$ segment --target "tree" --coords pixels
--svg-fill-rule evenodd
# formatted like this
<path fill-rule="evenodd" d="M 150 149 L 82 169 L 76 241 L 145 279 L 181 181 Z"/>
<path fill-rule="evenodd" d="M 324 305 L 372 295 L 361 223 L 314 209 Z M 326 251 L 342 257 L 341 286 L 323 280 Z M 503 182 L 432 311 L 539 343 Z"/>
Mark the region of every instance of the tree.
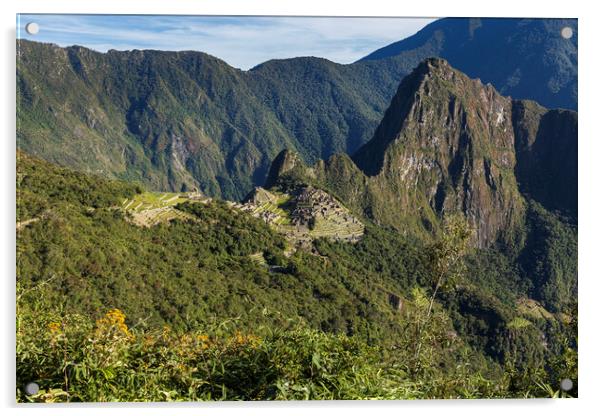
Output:
<path fill-rule="evenodd" d="M 439 290 L 445 287 L 450 287 L 456 284 L 466 272 L 466 266 L 464 259 L 469 249 L 474 230 L 470 226 L 465 218 L 460 213 L 444 218 L 443 232 L 441 236 L 436 242 L 432 244 L 429 250 L 429 266 L 431 270 L 433 289 L 430 299 L 429 306 L 427 313 L 427 319 L 430 317 L 435 299 Z"/>
<path fill-rule="evenodd" d="M 473 234 L 473 230 L 470 226 L 465 218 L 460 214 L 455 214 L 444 218 L 443 231 L 441 235 L 429 248 L 429 265 L 433 288 L 429 301 L 426 315 L 418 330 L 418 340 L 415 357 L 418 360 L 422 346 L 423 333 L 424 327 L 428 322 L 431 316 L 435 299 L 440 289 L 453 286 L 462 278 L 466 271 L 466 267 L 464 259 L 469 249 Z"/>

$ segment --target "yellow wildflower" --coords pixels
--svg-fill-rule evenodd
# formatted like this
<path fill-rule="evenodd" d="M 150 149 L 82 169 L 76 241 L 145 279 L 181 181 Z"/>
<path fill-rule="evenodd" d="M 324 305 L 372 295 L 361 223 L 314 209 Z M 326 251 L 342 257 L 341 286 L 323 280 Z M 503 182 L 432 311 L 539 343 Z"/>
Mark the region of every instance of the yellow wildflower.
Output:
<path fill-rule="evenodd" d="M 55 334 L 61 330 L 61 324 L 57 322 L 52 322 L 48 324 L 48 328 L 51 334 Z"/>
<path fill-rule="evenodd" d="M 201 349 L 206 350 L 204 349 L 208 349 L 211 344 L 208 336 L 204 334 L 199 334 L 201 335 L 197 335 L 196 339 L 199 344 L 200 342 Z"/>
<path fill-rule="evenodd" d="M 102 333 L 104 332 L 108 332 L 112 329 L 116 329 L 118 333 L 126 336 L 131 338 L 131 335 L 127 326 L 125 323 L 125 314 L 121 310 L 117 309 L 112 309 L 106 313 L 104 317 L 98 320 L 97 321 L 97 331 Z"/>

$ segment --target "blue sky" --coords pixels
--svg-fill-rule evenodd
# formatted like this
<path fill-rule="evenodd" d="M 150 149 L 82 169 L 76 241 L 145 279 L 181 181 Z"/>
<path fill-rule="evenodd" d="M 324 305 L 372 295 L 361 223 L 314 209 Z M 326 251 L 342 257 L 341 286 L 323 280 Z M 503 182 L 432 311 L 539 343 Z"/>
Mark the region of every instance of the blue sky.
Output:
<path fill-rule="evenodd" d="M 18 16 L 17 27 L 17 37 L 66 46 L 76 44 L 104 52 L 110 49 L 125 50 L 137 49 L 190 50 L 202 51 L 220 58 L 236 68 L 248 69 L 266 60 L 299 56 L 318 56 L 340 63 L 351 63 L 376 49 L 411 35 L 435 19 L 431 18 L 338 18 L 316 17 L 228 17 L 206 16 L 150 16 L 84 15 L 45 15 L 23 14 Z M 40 30 L 37 35 L 26 34 L 25 25 L 30 22 L 38 23 Z"/>

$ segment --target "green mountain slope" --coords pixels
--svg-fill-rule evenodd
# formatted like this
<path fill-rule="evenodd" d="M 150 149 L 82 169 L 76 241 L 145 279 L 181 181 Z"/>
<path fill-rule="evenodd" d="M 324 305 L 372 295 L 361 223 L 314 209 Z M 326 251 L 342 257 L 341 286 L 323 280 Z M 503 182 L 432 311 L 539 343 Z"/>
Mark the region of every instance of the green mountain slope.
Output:
<path fill-rule="evenodd" d="M 318 183 L 330 190 L 354 209 L 382 225 L 391 226 L 404 233 L 427 235 L 437 230 L 439 220 L 444 214 L 462 212 L 477 229 L 476 242 L 482 248 L 500 240 L 509 241 L 518 238 L 526 213 L 525 197 L 533 199 L 549 210 L 562 212 L 576 223 L 577 136 L 576 113 L 568 111 L 547 110 L 531 102 L 515 101 L 502 96 L 491 86 L 469 78 L 441 59 L 429 59 L 418 66 L 401 84 L 373 138 L 350 158 L 345 155 L 336 155 L 309 168 L 300 158 L 289 152 L 283 152 L 274 160 L 266 185 L 298 180 Z"/>
<path fill-rule="evenodd" d="M 216 58 L 197 52 L 136 51 L 99 53 L 80 47 L 61 48 L 22 40 L 18 41 L 17 80 L 17 100 L 18 146 L 33 155 L 86 172 L 128 180 L 137 180 L 157 191 L 179 191 L 197 188 L 208 195 L 240 200 L 255 186 L 263 184 L 272 159 L 284 148 L 296 150 L 309 165 L 338 153 L 352 154 L 371 138 L 401 79 L 426 58 L 442 55 L 462 71 L 493 83 L 502 93 L 538 100 L 546 106 L 576 108 L 576 36 L 568 42 L 558 38 L 557 29 L 564 24 L 576 25 L 575 21 L 507 19 L 496 20 L 442 19 L 428 26 L 417 35 L 387 48 L 351 65 L 339 65 L 320 58 L 299 58 L 268 61 L 248 71 L 237 70 Z M 474 49 L 487 51 L 486 59 Z M 498 47 L 483 47 L 493 42 Z"/>
<path fill-rule="evenodd" d="M 142 52 L 101 54 L 82 48 L 75 47 L 67 49 L 21 41 L 19 46 L 18 93 L 18 139 L 19 147 L 45 159 L 85 171 L 118 178 L 139 180 L 158 190 L 176 190 L 198 188 L 211 195 L 223 193 L 232 197 L 242 197 L 253 182 L 254 177 L 282 145 L 296 147 L 294 143 L 275 118 L 252 94 L 241 78 L 241 72 L 210 56 L 198 53 L 168 53 L 148 51 Z M 51 61 L 53 66 L 45 68 Z"/>
<path fill-rule="evenodd" d="M 404 290 L 396 279 L 365 270 L 360 272 L 299 250 L 289 258 L 285 253 L 287 245 L 283 236 L 250 214 L 229 206 L 222 201 L 180 203 L 176 208 L 190 215 L 183 219 L 161 223 L 150 228 L 137 225 L 131 217 L 133 211 L 122 207 L 123 200 L 141 191 L 118 182 L 108 182 L 63 169 L 20 153 L 18 211 L 22 213 L 18 236 L 18 271 L 20 284 L 29 287 L 51 278 L 50 299 L 63 298 L 67 309 L 90 313 L 101 313 L 105 308 L 114 307 L 124 310 L 133 321 L 144 319 L 156 325 L 167 324 L 183 328 L 218 317 L 225 318 L 240 316 L 251 326 L 266 321 L 262 313 L 264 307 L 275 308 L 286 317 L 303 317 L 315 327 L 338 332 L 388 332 L 396 326 L 395 312 L 388 304 L 386 291 L 402 294 Z M 397 263 L 398 273 L 405 274 L 417 267 L 421 255 L 406 244 L 392 243 L 399 238 L 392 235 L 389 243 L 397 250 L 409 250 Z M 89 183 L 102 182 L 93 188 L 81 187 L 83 177 Z M 42 200 L 46 215 L 37 215 Z M 29 215 L 38 216 L 38 221 L 27 223 Z M 45 193 L 36 193 L 40 185 L 44 185 Z M 258 253 L 265 261 L 255 261 Z M 417 276 L 405 278 L 415 282 Z"/>
<path fill-rule="evenodd" d="M 247 72 L 234 69 L 217 59 L 203 53 L 146 51 L 97 53 L 81 47 L 62 48 L 19 40 L 18 81 L 18 144 L 20 148 L 51 161 L 92 173 L 130 180 L 138 180 L 157 190 L 176 190 L 198 188 L 207 195 L 242 199 L 253 186 L 263 182 L 271 161 L 282 148 L 295 148 L 311 163 L 336 152 L 353 151 L 369 139 L 390 94 L 386 89 L 374 88 L 375 80 L 368 70 L 359 71 L 321 59 L 305 59 L 269 62 Z"/>

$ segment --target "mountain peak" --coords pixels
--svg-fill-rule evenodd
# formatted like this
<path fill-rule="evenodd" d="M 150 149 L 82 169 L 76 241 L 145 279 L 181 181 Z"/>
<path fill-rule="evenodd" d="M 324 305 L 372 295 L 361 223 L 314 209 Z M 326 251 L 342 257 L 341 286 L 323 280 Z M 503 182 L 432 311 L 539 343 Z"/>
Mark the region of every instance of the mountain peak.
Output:
<path fill-rule="evenodd" d="M 392 226 L 402 232 L 420 233 L 436 230 L 440 219 L 448 214 L 462 213 L 476 230 L 476 245 L 485 247 L 499 240 L 510 241 L 519 229 L 527 208 L 525 196 L 552 210 L 559 210 L 576 220 L 577 190 L 569 184 L 577 181 L 577 114 L 568 110 L 548 110 L 532 102 L 515 101 L 501 95 L 489 84 L 484 85 L 479 79 L 472 79 L 441 59 L 427 59 L 419 64 L 402 82 L 372 139 L 354 155 L 353 159 L 359 170 L 349 169 L 344 165 L 333 163 L 317 165 L 315 174 L 325 182 L 347 203 L 378 223 Z"/>
<path fill-rule="evenodd" d="M 447 69 L 451 69 L 451 67 L 447 61 L 445 59 L 437 57 L 431 57 L 422 61 L 420 65 L 417 67 L 424 67 L 428 69 L 428 70 Z"/>
<path fill-rule="evenodd" d="M 301 159 L 298 153 L 284 148 L 276 157 L 271 164 L 267 178 L 265 182 L 265 187 L 269 189 L 275 185 L 282 177 L 292 173 L 299 168 L 305 169 L 306 167 L 305 163 Z"/>
<path fill-rule="evenodd" d="M 400 133 L 406 129 L 408 123 L 416 122 L 419 127 L 429 128 L 430 122 L 449 127 L 450 117 L 466 115 L 470 111 L 466 103 L 471 102 L 488 105 L 488 113 L 493 107 L 489 101 L 495 96 L 499 96 L 491 86 L 485 86 L 477 79 L 471 79 L 461 72 L 452 67 L 446 60 L 439 58 L 428 58 L 420 63 L 401 83 L 372 139 L 357 151 L 353 157 L 357 165 L 369 176 L 377 175 L 383 167 L 386 150 L 392 142 L 400 138 Z M 423 133 L 428 134 L 428 130 Z"/>
<path fill-rule="evenodd" d="M 533 99 L 548 108 L 558 108 L 577 109 L 577 63 L 578 23 L 577 19 L 445 18 L 434 21 L 412 36 L 386 46 L 361 59 L 360 63 L 391 60 L 414 64 L 428 56 L 444 57 L 454 67 L 472 77 L 478 77 L 487 83 L 491 83 L 504 95 L 519 99 Z M 568 39 L 561 36 L 561 30 L 566 27 L 571 27 L 573 35 Z"/>
<path fill-rule="evenodd" d="M 427 210 L 438 216 L 461 211 L 477 229 L 478 245 L 484 246 L 496 240 L 500 231 L 511 228 L 516 218 L 523 210 L 523 205 L 513 173 L 516 161 L 512 120 L 512 100 L 502 96 L 490 85 L 483 85 L 480 80 L 470 78 L 441 59 L 432 58 L 421 62 L 401 84 L 373 138 L 352 157 L 360 169 L 378 185 L 381 193 L 388 193 L 387 204 L 398 207 L 407 215 L 423 215 Z"/>

